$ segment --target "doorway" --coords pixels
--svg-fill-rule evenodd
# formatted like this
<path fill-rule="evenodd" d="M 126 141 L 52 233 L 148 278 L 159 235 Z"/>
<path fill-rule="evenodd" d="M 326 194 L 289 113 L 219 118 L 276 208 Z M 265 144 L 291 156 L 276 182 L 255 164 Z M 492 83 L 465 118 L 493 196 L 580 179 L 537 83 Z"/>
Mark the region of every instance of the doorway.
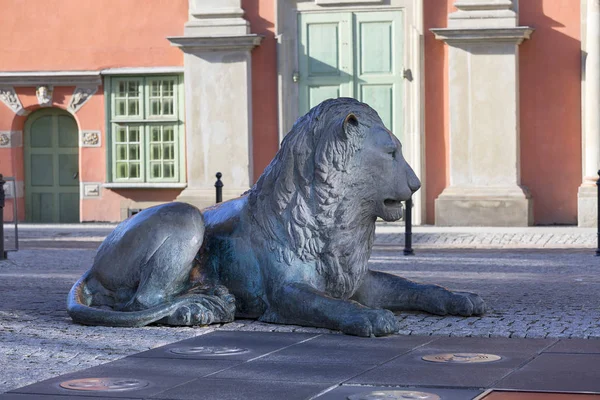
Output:
<path fill-rule="evenodd" d="M 41 223 L 75 223 L 80 222 L 79 167 L 79 153 L 78 128 L 75 120 L 68 112 L 54 108 L 50 108 L 35 112 L 28 119 L 25 126 L 24 145 L 25 161 L 26 221 Z"/>
<path fill-rule="evenodd" d="M 299 115 L 303 115 L 311 108 L 328 98 L 351 97 L 368 104 L 378 112 L 384 124 L 404 143 L 403 126 L 403 54 L 403 15 L 400 9 L 380 12 L 370 11 L 358 12 L 298 13 L 299 44 L 298 64 L 299 70 Z"/>

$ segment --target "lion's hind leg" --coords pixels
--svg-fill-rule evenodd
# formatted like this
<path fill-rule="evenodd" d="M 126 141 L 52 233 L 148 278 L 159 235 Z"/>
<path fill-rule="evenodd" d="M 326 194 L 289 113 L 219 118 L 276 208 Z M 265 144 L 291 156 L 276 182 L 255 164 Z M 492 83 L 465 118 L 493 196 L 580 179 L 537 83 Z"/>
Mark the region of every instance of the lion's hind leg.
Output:
<path fill-rule="evenodd" d="M 202 290 L 196 289 L 182 298 L 189 298 L 190 302 L 180 307 L 171 315 L 157 322 L 159 323 L 176 326 L 208 325 L 215 323 L 225 323 L 234 321 L 236 308 L 234 295 L 233 297 L 224 286 L 216 286 L 215 288 Z"/>

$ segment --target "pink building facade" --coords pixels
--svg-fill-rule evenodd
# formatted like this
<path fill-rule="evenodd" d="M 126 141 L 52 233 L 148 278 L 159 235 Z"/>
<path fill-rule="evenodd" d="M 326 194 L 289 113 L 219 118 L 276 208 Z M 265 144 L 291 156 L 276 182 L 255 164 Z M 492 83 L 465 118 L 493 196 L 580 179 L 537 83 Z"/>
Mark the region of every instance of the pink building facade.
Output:
<path fill-rule="evenodd" d="M 14 178 L 17 185 L 7 184 L 6 220 L 11 218 L 13 204 L 18 203 L 20 221 L 55 223 L 123 220 L 137 210 L 176 199 L 204 207 L 214 203 L 215 172 L 223 172 L 225 199 L 239 196 L 257 180 L 295 119 L 324 98 L 349 95 L 373 105 L 403 143 L 405 156 L 424 183 L 415 198 L 414 220 L 421 224 L 470 225 L 593 224 L 595 219 L 594 175 L 600 164 L 600 123 L 596 116 L 600 98 L 598 12 L 595 2 L 563 0 L 499 1 L 477 0 L 287 0 L 106 0 L 100 4 L 70 0 L 52 0 L 32 9 L 15 0 L 5 2 L 0 19 L 0 101 L 0 174 Z"/>

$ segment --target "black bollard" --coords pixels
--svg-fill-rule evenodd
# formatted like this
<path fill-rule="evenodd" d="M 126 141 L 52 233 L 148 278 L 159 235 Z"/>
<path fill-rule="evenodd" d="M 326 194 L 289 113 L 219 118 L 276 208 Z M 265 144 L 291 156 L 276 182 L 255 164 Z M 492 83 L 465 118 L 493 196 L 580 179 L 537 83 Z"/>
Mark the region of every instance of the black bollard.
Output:
<path fill-rule="evenodd" d="M 414 255 L 414 251 L 412 248 L 412 197 L 406 201 L 405 204 L 405 246 L 403 251 L 404 255 Z"/>
<path fill-rule="evenodd" d="M 0 260 L 4 260 L 7 258 L 7 254 L 4 249 L 4 219 L 3 215 L 5 204 L 5 196 L 4 187 L 5 181 L 2 174 L 0 174 Z"/>
<path fill-rule="evenodd" d="M 222 173 L 218 172 L 217 171 L 216 176 L 217 180 L 214 185 L 216 189 L 216 203 L 218 203 L 222 202 L 222 189 L 224 185 L 222 181 L 221 182 Z"/>
<path fill-rule="evenodd" d="M 600 169 L 598 172 L 599 178 L 596 183 L 597 187 L 598 194 L 597 197 L 597 239 L 598 243 L 595 255 L 600 257 Z"/>

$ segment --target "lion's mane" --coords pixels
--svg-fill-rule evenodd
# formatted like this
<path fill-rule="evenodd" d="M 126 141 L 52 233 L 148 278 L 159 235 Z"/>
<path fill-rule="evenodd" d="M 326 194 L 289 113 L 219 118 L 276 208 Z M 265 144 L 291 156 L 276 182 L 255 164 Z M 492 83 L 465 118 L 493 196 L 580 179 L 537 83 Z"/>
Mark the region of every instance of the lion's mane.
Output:
<path fill-rule="evenodd" d="M 374 237 L 375 219 L 369 211 L 369 196 L 363 196 L 369 189 L 369 180 L 352 161 L 354 155 L 360 150 L 369 126 L 382 123 L 375 111 L 367 105 L 349 98 L 342 101 L 326 101 L 313 108 L 304 116 L 298 119 L 282 143 L 278 153 L 248 194 L 249 211 L 262 232 L 261 239 L 266 241 L 280 262 L 291 263 L 295 258 L 307 263 L 316 262 L 318 273 L 326 278 L 328 293 L 334 297 L 347 298 L 353 294 L 366 270 Z M 344 121 L 349 114 L 354 114 L 357 118 L 344 131 Z"/>

